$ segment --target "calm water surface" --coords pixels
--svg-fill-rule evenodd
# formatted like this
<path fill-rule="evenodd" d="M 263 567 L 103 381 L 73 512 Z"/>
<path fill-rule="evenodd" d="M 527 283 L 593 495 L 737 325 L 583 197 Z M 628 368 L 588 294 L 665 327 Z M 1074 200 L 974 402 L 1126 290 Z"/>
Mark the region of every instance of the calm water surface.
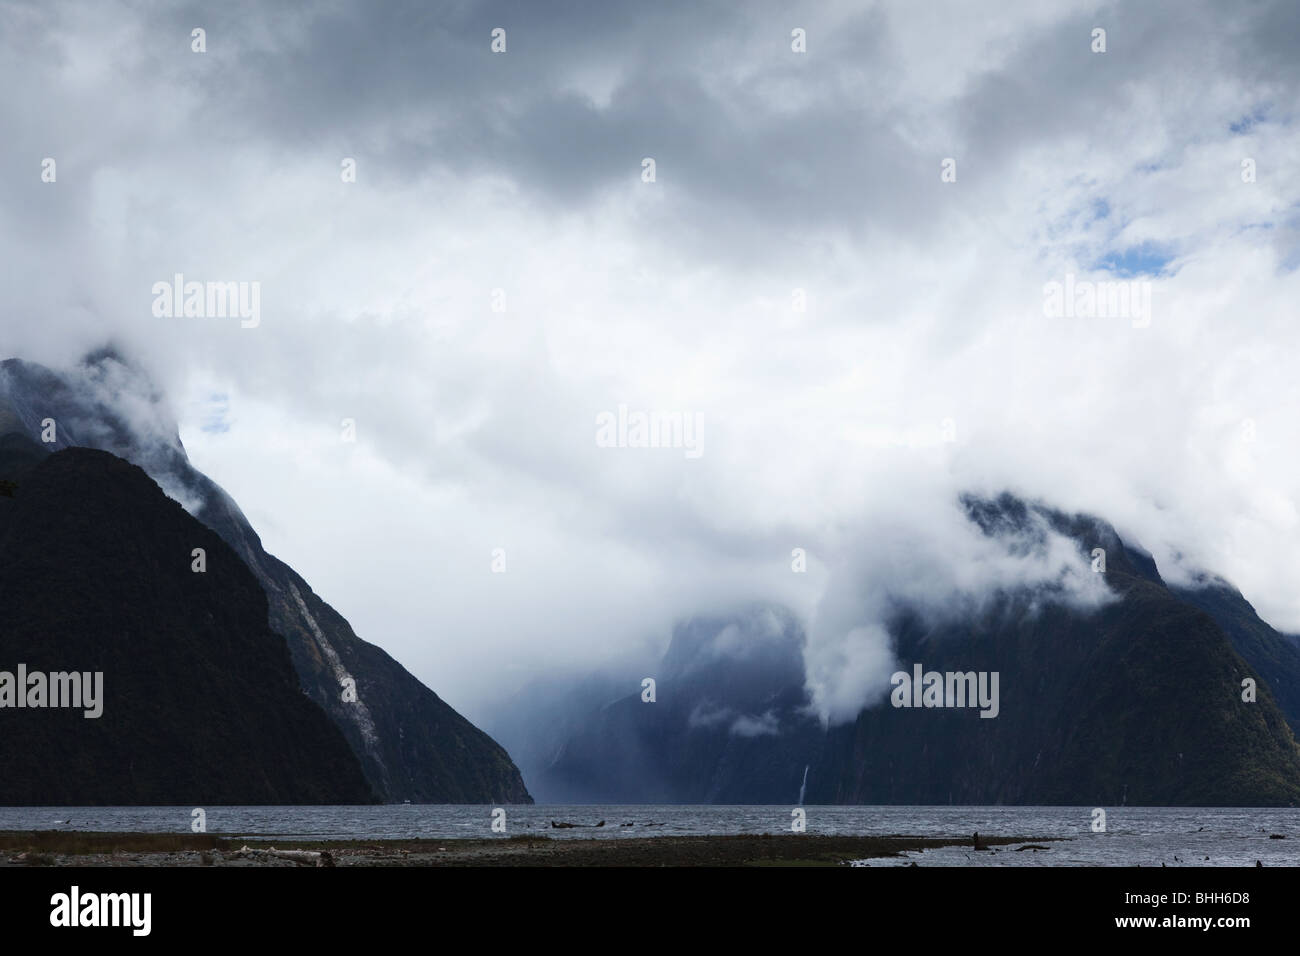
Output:
<path fill-rule="evenodd" d="M 1005 849 L 977 853 L 968 847 L 924 851 L 893 860 L 871 860 L 870 865 L 1110 865 L 1174 866 L 1187 865 L 1254 866 L 1257 859 L 1267 866 L 1300 866 L 1300 809 L 1107 808 L 1106 833 L 1092 833 L 1092 807 L 806 807 L 807 833 L 834 835 L 1009 835 L 1030 838 L 1066 838 L 1043 851 Z M 328 839 L 492 838 L 492 806 L 397 805 L 391 806 L 273 807 L 206 807 L 206 831 L 239 838 Z M 790 832 L 791 806 L 547 806 L 506 806 L 507 836 L 534 833 L 561 839 Z M 0 830 L 57 829 L 104 831 L 190 831 L 192 807 L 0 808 Z M 551 821 L 592 825 L 604 820 L 605 826 L 553 830 Z"/>

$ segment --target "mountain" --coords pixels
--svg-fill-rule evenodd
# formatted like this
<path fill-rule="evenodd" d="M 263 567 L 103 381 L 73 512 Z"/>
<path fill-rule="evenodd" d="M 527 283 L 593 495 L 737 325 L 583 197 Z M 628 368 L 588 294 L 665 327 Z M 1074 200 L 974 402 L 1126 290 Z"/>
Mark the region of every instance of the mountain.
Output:
<path fill-rule="evenodd" d="M 255 531 L 230 495 L 191 465 L 164 401 L 147 379 L 110 348 L 89 355 L 78 368 L 64 373 L 12 358 L 0 363 L 0 452 L 10 449 L 0 463 L 0 478 L 20 482 L 42 456 L 59 449 L 86 447 L 107 451 L 143 468 L 168 494 L 232 548 L 266 593 L 269 627 L 284 640 L 301 687 L 341 731 L 376 795 L 385 802 L 442 803 L 531 803 L 520 774 L 503 748 L 454 710 L 381 649 L 358 638 L 346 620 L 316 594 L 295 570 L 265 551 Z M 346 680 L 355 680 L 356 700 L 343 700 Z"/>
<path fill-rule="evenodd" d="M 915 614 L 903 612 L 891 628 L 900 662 L 922 661 L 928 671 L 1000 671 L 1001 705 L 997 719 L 983 720 L 975 710 L 914 710 L 884 706 L 863 711 L 854 723 L 830 731 L 826 760 L 810 783 L 809 799 L 830 802 L 1139 805 L 1287 805 L 1300 798 L 1300 751 L 1265 681 L 1261 680 L 1257 702 L 1242 701 L 1242 678 L 1256 676 L 1214 619 L 1167 588 L 1149 555 L 1125 543 L 1109 524 L 1004 497 L 994 500 L 967 499 L 968 514 L 989 535 L 1041 526 L 1074 539 L 1084 555 L 1101 546 L 1106 552 L 1105 581 L 1118 599 L 1092 612 L 1081 612 L 1028 591 L 1000 594 L 977 619 L 929 627 Z"/>
<path fill-rule="evenodd" d="M 540 775 L 538 785 L 552 799 L 597 803 L 786 803 L 797 799 L 804 769 L 820 747 L 820 724 L 807 713 L 808 700 L 803 687 L 803 634 L 794 618 L 782 608 L 757 604 L 729 618 L 699 617 L 677 626 L 660 668 L 653 674 L 655 699 L 650 702 L 640 680 L 624 682 L 633 689 L 588 715 Z"/>
<path fill-rule="evenodd" d="M 806 637 L 797 616 L 780 606 L 762 603 L 687 619 L 674 627 L 666 654 L 650 667 L 538 681 L 498 726 L 503 740 L 526 757 L 531 781 L 550 800 L 571 802 L 1005 804 L 1286 806 L 1300 800 L 1300 641 L 1271 628 L 1230 584 L 1209 574 L 1191 584 L 1166 582 L 1151 555 L 1103 520 L 1006 495 L 960 499 L 971 528 L 1017 560 L 1066 547 L 1109 599 L 1091 607 L 1070 600 L 1062 583 L 1005 587 L 943 614 L 894 594 L 884 621 L 899 669 L 998 675 L 999 701 L 993 720 L 973 708 L 892 707 L 888 685 L 849 722 L 826 727 L 814 716 L 804 668 Z M 0 798 L 31 802 L 149 802 L 140 795 L 191 803 L 403 799 L 419 802 L 522 802 L 532 800 L 506 752 L 372 644 L 368 644 L 287 565 L 268 554 L 233 499 L 190 464 L 160 396 L 121 358 L 105 350 L 66 374 L 13 360 L 0 364 L 0 665 L 105 671 L 107 702 L 126 724 L 110 735 L 76 713 L 0 710 L 10 729 L 0 765 L 17 767 Z M 248 717 L 231 713 L 228 700 L 242 693 L 257 698 L 250 713 L 277 730 L 250 742 Z M 282 728 L 309 742 L 301 755 L 285 754 Z M 207 550 L 207 576 L 188 570 L 193 547 Z M 47 754 L 62 771 L 43 775 L 34 755 Z M 1106 554 L 1097 579 L 1086 569 L 1097 548 Z M 349 677 L 357 683 L 356 703 L 339 692 Z M 643 678 L 654 679 L 654 701 L 643 698 Z M 1246 678 L 1256 682 L 1255 699 L 1242 699 Z M 177 726 L 156 729 L 175 709 Z"/>
<path fill-rule="evenodd" d="M 1294 733 L 1300 734 L 1300 641 L 1294 636 L 1280 633 L 1261 619 L 1255 610 L 1237 590 L 1221 578 L 1206 576 L 1193 587 L 1180 587 L 1171 589 L 1181 600 L 1198 608 L 1210 615 L 1232 642 L 1234 647 L 1253 670 L 1263 677 Z"/>
<path fill-rule="evenodd" d="M 1001 590 L 959 617 L 936 616 L 900 601 L 887 624 L 900 671 L 920 663 L 926 672 L 998 672 L 1000 704 L 995 718 L 982 718 L 978 708 L 891 707 L 888 687 L 850 723 L 825 728 L 807 717 L 799 626 L 778 608 L 689 622 L 675 630 L 658 685 L 659 704 L 645 704 L 633 693 L 589 715 L 560 748 L 543 776 L 546 787 L 575 801 L 793 803 L 807 765 L 805 801 L 811 804 L 1292 805 L 1300 799 L 1300 752 L 1293 734 L 1300 662 L 1295 642 L 1266 626 L 1231 587 L 1170 588 L 1151 557 L 1101 520 L 1004 495 L 994 499 L 968 496 L 961 501 L 972 525 L 1013 552 L 1047 548 L 1049 534 L 1074 542 L 1083 568 L 1097 547 L 1107 552 L 1104 580 L 1114 599 L 1090 611 L 1070 604 L 1055 586 Z M 1257 680 L 1257 700 L 1243 701 L 1242 680 Z M 762 624 L 769 613 L 779 628 Z"/>
<path fill-rule="evenodd" d="M 144 471 L 105 451 L 67 449 L 33 462 L 40 449 L 9 440 L 0 461 L 24 461 L 16 491 L 0 499 L 0 613 L 3 618 L 0 669 L 12 674 L 23 664 L 28 674 L 79 673 L 87 693 L 102 674 L 90 717 L 83 697 L 78 708 L 0 709 L 0 803 L 11 805 L 171 805 L 365 803 L 375 800 L 360 766 L 337 727 L 301 691 L 284 641 L 268 627 L 266 595 L 246 566 L 222 540 L 169 499 Z M 190 555 L 195 547 L 206 550 L 206 572 L 194 573 Z"/>
<path fill-rule="evenodd" d="M 625 672 L 621 666 L 616 673 L 596 673 L 576 675 L 541 674 L 506 693 L 489 708 L 490 722 L 483 727 L 507 749 L 519 768 L 534 798 L 544 804 L 588 802 L 586 786 L 550 772 L 551 765 L 570 738 L 584 730 L 605 705 L 628 695 L 630 687 L 639 690 L 638 673 L 649 673 L 642 667 Z"/>

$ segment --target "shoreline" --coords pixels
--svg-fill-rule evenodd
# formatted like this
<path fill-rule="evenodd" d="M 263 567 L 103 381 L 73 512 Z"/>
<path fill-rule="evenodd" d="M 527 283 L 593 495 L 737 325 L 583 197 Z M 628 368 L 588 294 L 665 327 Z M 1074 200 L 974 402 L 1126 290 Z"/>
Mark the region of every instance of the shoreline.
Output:
<path fill-rule="evenodd" d="M 390 866 L 403 867 L 484 866 L 837 866 L 855 860 L 898 856 L 905 852 L 959 845 L 988 853 L 1016 845 L 1057 843 L 1062 838 L 980 835 L 977 846 L 971 836 L 832 836 L 812 834 L 759 834 L 632 837 L 615 839 L 524 835 L 488 838 L 365 840 L 280 840 L 212 834 L 40 830 L 32 831 L 0 831 L 0 866 L 166 867 L 171 866 Z M 271 855 L 272 850 L 297 857 Z"/>

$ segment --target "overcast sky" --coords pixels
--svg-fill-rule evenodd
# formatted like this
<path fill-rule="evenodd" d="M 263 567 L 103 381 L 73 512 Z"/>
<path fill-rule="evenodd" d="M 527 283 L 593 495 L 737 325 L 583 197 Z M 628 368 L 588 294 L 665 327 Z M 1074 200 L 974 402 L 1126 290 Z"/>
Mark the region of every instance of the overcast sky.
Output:
<path fill-rule="evenodd" d="M 869 595 L 894 586 L 936 595 L 1054 570 L 1008 567 L 965 537 L 952 511 L 956 492 L 1011 490 L 1103 516 L 1152 551 L 1167 577 L 1198 566 L 1226 575 L 1274 626 L 1300 631 L 1299 524 L 1300 142 L 1292 111 L 1300 98 L 1300 8 L 1291 2 L 701 3 L 331 2 L 292 12 L 269 3 L 0 2 L 0 352 L 61 366 L 110 339 L 143 363 L 166 389 L 193 462 L 235 496 L 271 551 L 298 569 L 356 628 L 475 720 L 490 715 L 492 701 L 547 669 L 593 667 L 633 648 L 663 648 L 673 619 L 755 598 L 786 601 L 811 627 L 810 664 L 826 711 L 855 704 L 887 661 Z M 155 315 L 153 285 L 174 277 L 260 283 L 260 321 Z M 599 447 L 596 418 L 620 409 L 699 416 L 698 450 Z M 1053 314 L 1045 286 L 1121 280 L 1138 283 L 1133 315 Z M 792 571 L 792 549 L 806 549 L 808 572 Z"/>

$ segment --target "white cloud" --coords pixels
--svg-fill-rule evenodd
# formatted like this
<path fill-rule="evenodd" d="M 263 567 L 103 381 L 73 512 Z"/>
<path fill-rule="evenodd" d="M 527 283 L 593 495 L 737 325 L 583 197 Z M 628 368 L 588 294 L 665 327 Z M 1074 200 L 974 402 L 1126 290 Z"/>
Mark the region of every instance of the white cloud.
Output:
<path fill-rule="evenodd" d="M 0 162 L 2 352 L 60 364 L 110 337 L 145 359 L 168 391 L 195 463 L 234 494 L 268 543 L 356 626 L 471 716 L 539 670 L 589 666 L 666 635 L 674 618 L 756 598 L 786 601 L 813 625 L 809 660 L 825 713 L 849 711 L 891 662 L 859 572 L 958 591 L 1046 569 L 1005 563 L 969 541 L 951 514 L 957 491 L 1010 489 L 1106 517 L 1139 539 L 1172 574 L 1176 555 L 1224 574 L 1277 626 L 1300 631 L 1296 383 L 1285 357 L 1294 351 L 1300 146 L 1292 119 L 1296 74 L 1277 60 L 1276 6 L 1228 33 L 1202 6 L 1109 11 L 1109 53 L 1087 54 L 1091 7 L 1024 4 L 992 18 L 960 4 L 931 15 L 890 3 L 877 15 L 839 4 L 809 23 L 809 54 L 793 62 L 786 16 L 776 5 L 725 15 L 688 6 L 625 21 L 615 12 L 582 24 L 520 20 L 505 56 L 489 60 L 475 11 L 435 29 L 410 18 L 269 17 L 259 6 L 212 22 L 206 62 L 177 33 L 185 15 L 148 20 L 129 8 L 62 4 L 55 15 L 12 4 L 0 36 L 0 82 L 25 92 L 0 106 L 8 148 Z M 1043 283 L 1090 272 L 1098 258 L 1146 240 L 1169 244 L 1177 272 L 1153 280 L 1152 325 L 1043 316 Z M 262 326 L 152 317 L 150 286 L 173 275 L 262 282 Z M 702 413 L 705 455 L 595 447 L 593 415 L 619 405 Z M 228 394 L 228 432 L 203 430 L 211 394 Z M 573 36 L 601 37 L 600 54 L 575 62 Z M 1264 103 L 1273 111 L 1240 136 L 1228 127 Z M 335 48 L 347 40 L 368 72 L 348 73 Z M 59 157 L 58 183 L 39 182 L 40 157 Z M 659 159 L 658 183 L 639 182 L 642 156 Z M 808 549 L 810 573 L 791 573 L 791 548 Z M 958 182 L 940 183 L 939 160 L 957 157 Z M 337 441 L 343 417 L 357 419 L 357 445 Z M 358 183 L 339 181 L 342 157 L 358 158 Z M 1240 182 L 1242 156 L 1258 159 L 1258 182 Z M 493 547 L 506 548 L 508 572 L 491 573 Z M 506 290 L 507 312 L 491 311 L 492 289 Z M 807 290 L 808 311 L 793 311 L 793 289 Z"/>

